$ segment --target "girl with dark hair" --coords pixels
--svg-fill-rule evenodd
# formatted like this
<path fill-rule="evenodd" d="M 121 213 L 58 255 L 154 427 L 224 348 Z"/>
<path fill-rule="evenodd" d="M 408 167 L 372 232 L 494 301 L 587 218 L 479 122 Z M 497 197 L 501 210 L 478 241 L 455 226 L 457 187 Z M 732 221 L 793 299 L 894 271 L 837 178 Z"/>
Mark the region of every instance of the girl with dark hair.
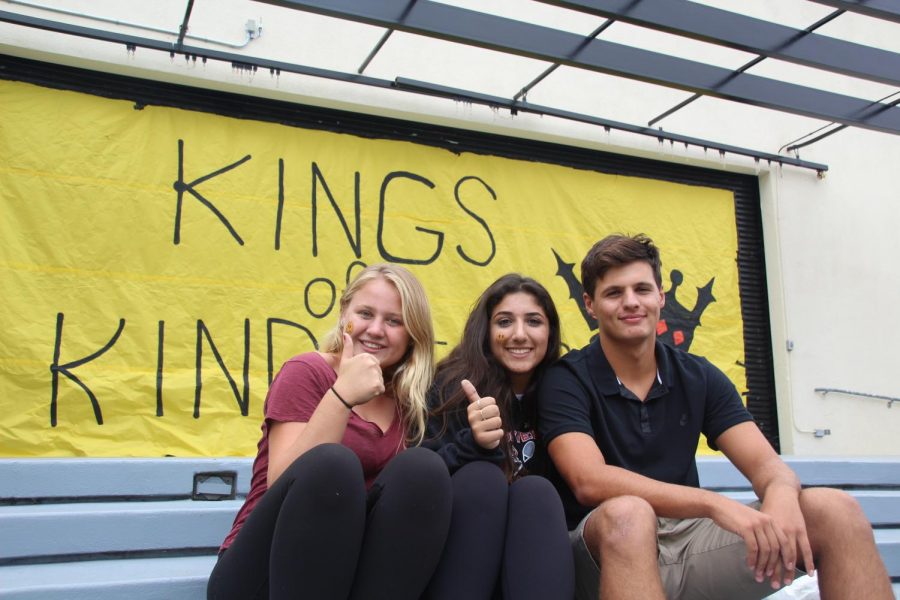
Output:
<path fill-rule="evenodd" d="M 475 600 L 500 597 L 512 600 L 574 597 L 574 567 L 562 505 L 554 487 L 541 475 L 545 458 L 536 436 L 534 391 L 545 368 L 560 356 L 560 328 L 557 310 L 547 290 L 533 279 L 512 273 L 500 277 L 483 292 L 467 319 L 461 341 L 439 365 L 428 398 L 430 413 L 424 445 L 435 449 L 447 464 L 452 475 L 453 501 L 450 533 L 439 565 L 423 598 L 434 600 L 467 598 Z"/>

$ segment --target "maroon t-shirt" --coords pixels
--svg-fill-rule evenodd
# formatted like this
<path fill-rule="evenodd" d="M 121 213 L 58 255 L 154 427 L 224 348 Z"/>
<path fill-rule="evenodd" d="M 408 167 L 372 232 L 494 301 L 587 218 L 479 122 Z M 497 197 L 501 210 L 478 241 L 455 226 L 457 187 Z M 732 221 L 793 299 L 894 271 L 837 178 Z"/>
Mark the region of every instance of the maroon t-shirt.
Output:
<path fill-rule="evenodd" d="M 285 363 L 270 387 L 264 406 L 265 418 L 261 427 L 262 433 L 252 471 L 251 487 L 245 502 L 237 514 L 232 529 L 221 546 L 222 551 L 230 546 L 244 522 L 267 489 L 268 445 L 268 433 L 271 422 L 308 422 L 319 403 L 337 378 L 336 373 L 320 354 L 311 352 L 296 356 Z M 342 442 L 358 456 L 362 465 L 366 487 L 370 487 L 375 478 L 389 461 L 404 448 L 404 432 L 398 415 L 385 433 L 376 425 L 351 412 Z"/>

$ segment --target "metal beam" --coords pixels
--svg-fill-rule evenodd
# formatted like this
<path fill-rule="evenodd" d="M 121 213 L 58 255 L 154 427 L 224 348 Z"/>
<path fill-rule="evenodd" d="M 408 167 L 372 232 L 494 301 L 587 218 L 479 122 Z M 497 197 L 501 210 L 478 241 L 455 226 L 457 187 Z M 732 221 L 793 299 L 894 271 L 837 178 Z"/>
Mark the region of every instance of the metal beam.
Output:
<path fill-rule="evenodd" d="M 630 133 L 657 138 L 661 144 L 665 141 L 717 151 L 722 157 L 727 153 L 750 157 L 758 161 L 765 160 L 769 163 L 786 164 L 815 170 L 821 174 L 829 169 L 827 165 L 802 160 L 785 156 L 751 150 L 745 148 L 718 143 L 713 143 L 700 139 L 648 127 L 634 125 L 560 109 L 478 93 L 397 77 L 396 86 L 400 89 L 418 92 L 440 97 L 500 108 L 508 108 L 512 113 L 523 112 L 556 117 L 577 122 L 600 126 L 607 130 L 613 129 Z"/>
<path fill-rule="evenodd" d="M 194 3 L 194 0 L 188 0 L 185 11 L 184 17 L 179 29 L 179 35 L 175 46 L 180 49 L 183 45 L 184 39 L 187 34 L 189 21 Z"/>
<path fill-rule="evenodd" d="M 356 72 L 361 74 L 365 70 L 393 33 L 394 29 L 387 29 L 379 41 L 365 59 Z M 410 0 L 404 15 L 412 6 L 417 0 Z"/>
<path fill-rule="evenodd" d="M 784 145 L 778 152 L 783 150 L 790 153 L 796 153 L 802 148 L 818 142 L 847 128 L 847 125 L 839 125 L 832 123 L 810 133 L 794 141 Z M 900 94 L 900 90 L 880 100 L 882 102 L 894 96 Z M 890 102 L 891 107 L 900 104 L 900 98 Z"/>
<path fill-rule="evenodd" d="M 699 94 L 693 94 L 692 96 L 673 107 L 665 111 L 661 114 L 648 121 L 648 126 L 652 126 L 657 122 L 670 115 L 698 99 L 703 96 Z M 811 25 L 803 30 L 806 34 L 826 24 L 846 12 L 842 10 L 836 10 Z M 765 60 L 765 56 L 757 56 L 734 71 L 736 72 L 744 72 L 756 65 Z"/>
<path fill-rule="evenodd" d="M 719 152 L 746 156 L 771 163 L 782 164 L 823 172 L 828 170 L 828 165 L 718 143 L 713 141 L 676 134 L 670 132 L 603 119 L 591 116 L 463 90 L 441 87 L 426 83 L 400 79 L 393 81 L 288 63 L 248 57 L 236 54 L 189 46 L 183 46 L 182 51 L 185 57 L 207 59 L 228 62 L 241 68 L 256 70 L 260 68 L 276 73 L 286 72 L 387 89 L 394 89 L 471 102 L 487 106 L 508 108 L 514 113 L 519 111 L 565 119 L 657 138 L 661 142 L 681 143 Z M 151 39 L 113 33 L 106 31 L 0 11 L 0 21 L 54 32 L 123 45 L 127 48 L 143 48 L 176 54 L 175 44 Z"/>
<path fill-rule="evenodd" d="M 868 16 L 900 23 L 900 2 L 897 0 L 810 0 L 814 2 L 842 9 L 850 12 L 854 12 Z"/>
<path fill-rule="evenodd" d="M 129 35 L 113 33 L 109 31 L 96 29 L 4 11 L 0 11 L 0 21 L 48 31 L 123 45 L 127 48 L 142 48 L 183 55 L 186 60 L 200 58 L 231 63 L 234 67 L 255 70 L 262 68 L 274 74 L 284 72 L 336 80 L 340 81 L 390 89 L 394 88 L 393 82 L 357 74 L 353 74 L 284 62 L 259 58 L 252 58 L 244 55 L 185 45 L 179 49 L 175 43 Z"/>
<path fill-rule="evenodd" d="M 768 57 L 895 86 L 900 86 L 900 54 L 801 30 L 684 0 L 546 0 L 538 0 L 544 3 L 601 17 L 614 19 L 641 26 Z"/>
<path fill-rule="evenodd" d="M 362 73 L 368 66 L 387 41 L 393 33 L 394 30 L 388 28 L 384 33 L 379 41 L 367 56 L 357 70 L 357 73 Z"/>
<path fill-rule="evenodd" d="M 558 63 L 554 63 L 530 82 L 524 86 L 514 95 L 513 99 L 517 100 L 522 97 L 527 96 L 527 93 L 535 86 L 542 81 L 559 67 L 562 66 Z M 600 35 L 604 30 L 611 26 L 614 20 L 607 20 L 598 27 L 590 34 L 585 39 L 593 39 Z"/>
<path fill-rule="evenodd" d="M 601 40 L 592 40 L 585 44 L 583 36 L 550 28 L 445 5 L 429 0 L 420 0 L 402 23 L 398 18 L 407 2 L 400 0 L 256 0 L 256 1 L 389 28 L 589 70 L 708 95 L 752 105 L 900 135 L 900 109 L 861 99 L 744 73 L 736 74 L 729 70 Z M 572 57 L 572 52 L 582 45 L 580 51 Z"/>

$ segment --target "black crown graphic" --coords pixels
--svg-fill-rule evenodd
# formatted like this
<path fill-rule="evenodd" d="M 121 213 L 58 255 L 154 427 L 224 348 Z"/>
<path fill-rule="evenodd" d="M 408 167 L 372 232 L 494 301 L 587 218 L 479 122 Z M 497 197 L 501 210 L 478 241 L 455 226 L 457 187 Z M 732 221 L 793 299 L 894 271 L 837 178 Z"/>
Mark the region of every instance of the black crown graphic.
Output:
<path fill-rule="evenodd" d="M 665 302 L 657 327 L 658 339 L 664 343 L 688 351 L 693 340 L 695 329 L 701 325 L 701 316 L 709 304 L 716 301 L 711 291 L 715 280 L 714 276 L 702 287 L 697 288 L 697 298 L 693 309 L 688 309 L 679 302 L 676 297 L 677 288 L 683 283 L 683 273 L 675 268 L 670 274 L 671 287 L 665 293 Z M 598 326 L 596 320 L 589 315 L 583 304 L 583 287 L 574 273 L 575 264 L 565 262 L 555 250 L 551 248 L 556 259 L 558 268 L 556 274 L 566 282 L 569 292 L 569 297 L 576 302 L 585 321 L 591 331 L 597 330 Z"/>

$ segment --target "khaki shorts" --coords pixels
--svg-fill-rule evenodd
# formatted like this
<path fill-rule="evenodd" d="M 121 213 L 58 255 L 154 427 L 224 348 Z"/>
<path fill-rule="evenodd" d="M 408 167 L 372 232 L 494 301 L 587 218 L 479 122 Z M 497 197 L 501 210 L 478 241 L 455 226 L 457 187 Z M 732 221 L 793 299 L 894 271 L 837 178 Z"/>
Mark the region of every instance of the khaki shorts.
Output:
<path fill-rule="evenodd" d="M 717 526 L 712 520 L 704 518 L 684 519 L 658 518 L 658 561 L 663 587 L 667 598 L 690 599 L 720 598 L 729 600 L 760 599 L 775 593 L 767 579 L 758 584 L 754 578 L 754 572 L 746 566 L 746 548 L 742 538 Z M 598 600 L 600 569 L 587 547 L 583 537 L 583 530 L 590 513 L 569 533 L 574 555 L 576 571 L 576 599 L 581 600 Z"/>

